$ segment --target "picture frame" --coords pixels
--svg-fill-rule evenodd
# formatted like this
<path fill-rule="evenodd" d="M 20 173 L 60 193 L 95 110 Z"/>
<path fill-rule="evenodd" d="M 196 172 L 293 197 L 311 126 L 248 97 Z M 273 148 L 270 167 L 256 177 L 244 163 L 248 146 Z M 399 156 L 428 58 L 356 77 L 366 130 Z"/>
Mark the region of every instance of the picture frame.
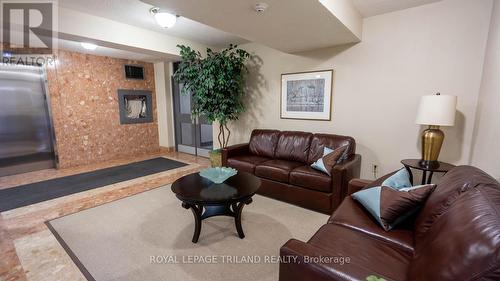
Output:
<path fill-rule="evenodd" d="M 281 74 L 280 119 L 299 119 L 306 120 L 331 121 L 333 78 L 333 69 L 329 70 L 313 71 Z"/>

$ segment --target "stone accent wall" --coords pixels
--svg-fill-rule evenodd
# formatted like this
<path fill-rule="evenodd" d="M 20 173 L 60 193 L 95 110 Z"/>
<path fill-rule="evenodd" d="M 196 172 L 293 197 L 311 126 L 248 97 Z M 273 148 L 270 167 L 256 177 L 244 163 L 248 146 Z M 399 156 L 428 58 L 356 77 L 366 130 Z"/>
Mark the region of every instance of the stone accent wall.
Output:
<path fill-rule="evenodd" d="M 153 64 L 149 63 L 91 55 L 59 50 L 56 56 L 56 65 L 47 67 L 47 74 L 52 115 L 55 129 L 60 168 L 97 163 L 106 160 L 139 155 L 159 151 L 158 128 Z M 117 89 L 152 90 L 153 118 L 153 123 L 120 125 Z M 125 80 L 124 64 L 134 64 L 144 66 L 145 74 L 145 80 Z"/>

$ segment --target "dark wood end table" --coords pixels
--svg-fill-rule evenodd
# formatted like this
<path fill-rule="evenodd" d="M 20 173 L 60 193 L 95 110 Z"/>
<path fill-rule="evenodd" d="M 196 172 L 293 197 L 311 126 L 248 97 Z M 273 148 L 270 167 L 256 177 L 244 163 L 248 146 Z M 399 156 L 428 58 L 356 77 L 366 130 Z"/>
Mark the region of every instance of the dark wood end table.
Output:
<path fill-rule="evenodd" d="M 443 162 L 439 162 L 438 166 L 434 168 L 425 167 L 420 164 L 420 159 L 405 159 L 401 161 L 401 162 L 409 173 L 411 182 L 413 185 L 413 175 L 411 169 L 415 169 L 423 171 L 422 179 L 421 184 L 430 184 L 434 173 L 447 173 L 447 172 L 455 167 L 455 165 Z M 429 174 L 427 177 L 427 172 L 429 172 Z"/>
<path fill-rule="evenodd" d="M 221 184 L 217 184 L 207 179 L 202 177 L 197 172 L 180 178 L 173 183 L 171 188 L 178 199 L 182 201 L 182 207 L 186 209 L 191 209 L 195 220 L 195 227 L 192 242 L 197 244 L 201 231 L 201 224 L 202 220 L 215 216 L 229 216 L 234 217 L 236 229 L 239 237 L 242 239 L 245 237 L 241 223 L 241 219 L 243 207 L 252 202 L 252 197 L 260 187 L 261 182 L 259 178 L 249 173 L 239 171 L 236 175 L 231 177 Z"/>

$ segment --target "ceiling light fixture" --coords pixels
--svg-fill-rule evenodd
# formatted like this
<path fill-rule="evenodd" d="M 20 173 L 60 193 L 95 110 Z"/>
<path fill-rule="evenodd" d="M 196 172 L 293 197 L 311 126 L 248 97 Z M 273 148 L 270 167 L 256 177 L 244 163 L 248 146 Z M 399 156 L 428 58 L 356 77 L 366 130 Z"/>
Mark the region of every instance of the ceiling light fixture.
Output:
<path fill-rule="evenodd" d="M 92 43 L 85 42 L 81 42 L 81 45 L 84 49 L 89 50 L 95 50 L 97 47 L 97 45 Z"/>
<path fill-rule="evenodd" d="M 174 26 L 176 22 L 178 16 L 170 13 L 165 12 L 161 12 L 159 8 L 155 7 L 154 7 L 150 9 L 150 12 L 154 17 L 158 25 L 162 27 L 163 28 L 170 28 Z"/>
<path fill-rule="evenodd" d="M 254 7 L 255 11 L 259 13 L 265 12 L 269 5 L 266 3 L 256 3 Z"/>

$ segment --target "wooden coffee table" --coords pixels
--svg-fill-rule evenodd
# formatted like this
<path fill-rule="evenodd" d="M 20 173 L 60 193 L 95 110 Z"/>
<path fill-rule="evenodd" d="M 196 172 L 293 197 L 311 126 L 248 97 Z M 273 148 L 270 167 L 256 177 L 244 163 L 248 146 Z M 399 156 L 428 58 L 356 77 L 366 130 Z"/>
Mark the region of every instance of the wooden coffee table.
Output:
<path fill-rule="evenodd" d="M 182 201 L 182 206 L 186 209 L 191 209 L 195 220 L 195 227 L 192 242 L 197 244 L 201 229 L 201 221 L 210 217 L 217 216 L 229 216 L 234 217 L 236 229 L 240 238 L 243 239 L 245 236 L 242 228 L 241 221 L 242 210 L 244 205 L 252 203 L 252 197 L 256 192 L 260 186 L 261 182 L 259 178 L 249 173 L 239 171 L 236 175 L 231 177 L 221 184 L 216 184 L 209 180 L 200 176 L 197 172 L 180 178 L 173 183 L 171 187 L 177 198 Z"/>

